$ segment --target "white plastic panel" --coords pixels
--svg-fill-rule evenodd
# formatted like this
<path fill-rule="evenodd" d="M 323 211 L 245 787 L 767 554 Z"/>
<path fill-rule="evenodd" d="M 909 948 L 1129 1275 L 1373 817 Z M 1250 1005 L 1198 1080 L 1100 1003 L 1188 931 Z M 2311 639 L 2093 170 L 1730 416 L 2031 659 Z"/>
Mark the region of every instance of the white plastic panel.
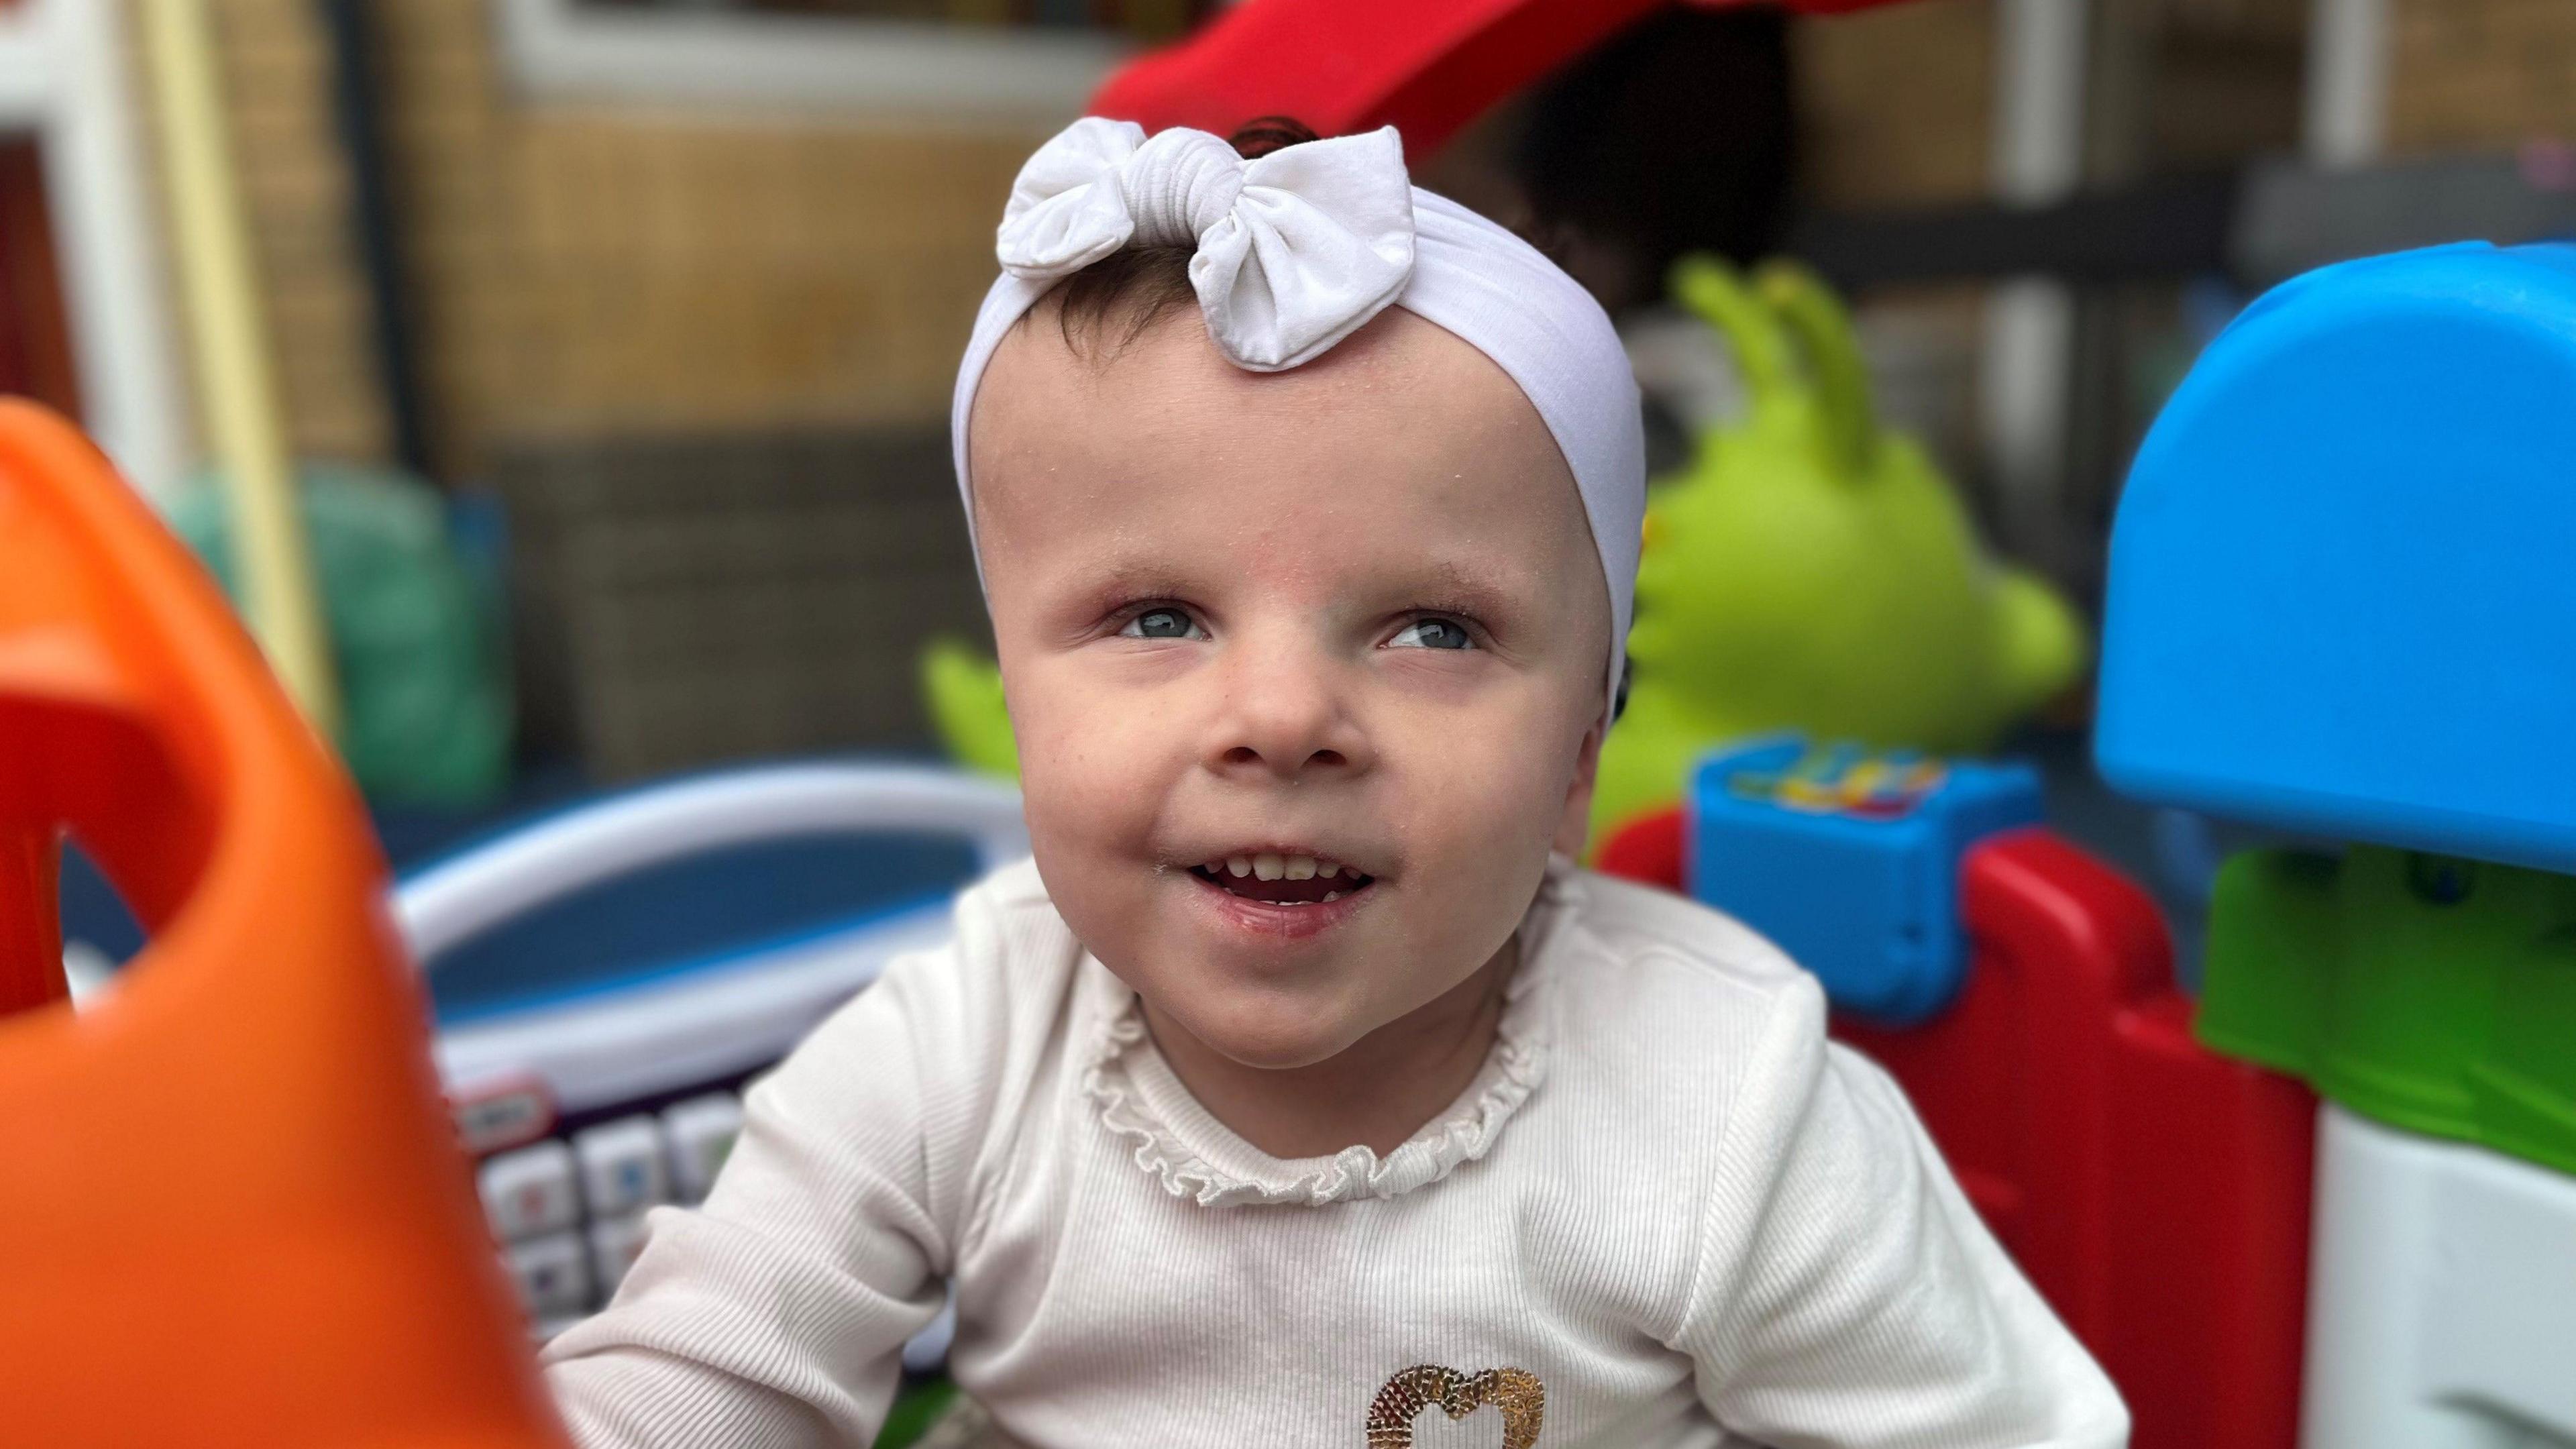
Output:
<path fill-rule="evenodd" d="M 2317 1205 L 2301 1435 L 2302 1449 L 2576 1449 L 2576 1179 L 2475 1147 L 2399 1133 L 2328 1104 L 2323 1110 L 2318 1150 Z"/>

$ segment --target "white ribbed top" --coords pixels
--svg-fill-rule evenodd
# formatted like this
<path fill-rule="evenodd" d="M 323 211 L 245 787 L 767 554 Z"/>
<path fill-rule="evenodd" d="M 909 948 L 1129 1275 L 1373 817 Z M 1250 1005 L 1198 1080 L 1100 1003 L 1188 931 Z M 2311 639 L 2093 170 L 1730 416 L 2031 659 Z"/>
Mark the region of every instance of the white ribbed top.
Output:
<path fill-rule="evenodd" d="M 1397 1150 L 1280 1161 L 1231 1133 L 1191 1097 L 1143 1034 L 1133 995 L 1073 938 L 1025 861 L 965 895 L 950 948 L 900 961 L 749 1094 L 745 1134 L 702 1208 L 654 1210 L 649 1244 L 607 1311 L 555 1339 L 544 1355 L 556 1397 L 583 1446 L 859 1446 L 869 1444 L 897 1383 L 899 1351 L 956 1279 L 961 1314 L 952 1374 L 1030 1449 L 1203 1445 L 1218 1449 L 1384 1448 L 1406 1369 L 1523 1370 L 1545 1391 L 1537 1449 L 1699 1449 L 1722 1445 L 2118 1449 L 2128 1421 L 2113 1389 L 1987 1235 L 1886 1075 L 1827 1040 L 1816 983 L 1739 923 L 1680 898 L 1580 871 L 1558 858 L 1531 909 L 1494 1056 L 1456 1103 Z M 1496 1445 L 1506 1431 L 1498 1402 L 1474 1412 Z"/>

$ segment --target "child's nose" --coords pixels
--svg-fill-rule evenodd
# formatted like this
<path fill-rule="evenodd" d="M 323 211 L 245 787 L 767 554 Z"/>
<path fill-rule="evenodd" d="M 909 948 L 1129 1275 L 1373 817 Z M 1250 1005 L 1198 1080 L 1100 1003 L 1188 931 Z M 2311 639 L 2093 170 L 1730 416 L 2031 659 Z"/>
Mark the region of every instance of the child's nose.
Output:
<path fill-rule="evenodd" d="M 1349 706 L 1346 671 L 1327 659 L 1274 655 L 1267 659 L 1243 661 L 1226 673 L 1224 699 L 1211 740 L 1209 766 L 1224 774 L 1255 770 L 1290 779 L 1305 778 L 1320 772 L 1349 772 L 1367 767 L 1374 755 Z"/>

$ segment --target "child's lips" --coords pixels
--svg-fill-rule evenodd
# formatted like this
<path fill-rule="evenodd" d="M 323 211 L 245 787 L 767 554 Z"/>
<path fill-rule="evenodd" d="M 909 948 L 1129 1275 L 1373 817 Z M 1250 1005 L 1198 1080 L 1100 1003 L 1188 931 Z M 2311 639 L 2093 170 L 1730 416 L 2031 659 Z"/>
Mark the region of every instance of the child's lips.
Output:
<path fill-rule="evenodd" d="M 1191 868 L 1192 875 L 1233 895 L 1251 900 L 1286 905 L 1304 905 L 1322 903 L 1367 888 L 1375 878 L 1355 872 L 1330 876 L 1317 875 L 1301 878 L 1278 877 L 1266 880 L 1257 875 L 1236 876 L 1225 870 L 1203 865 Z"/>
<path fill-rule="evenodd" d="M 1356 886 L 1348 876 L 1337 879 L 1318 877 L 1302 880 L 1212 877 L 1202 868 L 1191 869 L 1195 893 L 1228 928 L 1257 936 L 1294 940 L 1314 937 L 1350 918 L 1375 891 L 1373 878 L 1360 877 Z M 1245 893 L 1257 889 L 1261 897 Z"/>

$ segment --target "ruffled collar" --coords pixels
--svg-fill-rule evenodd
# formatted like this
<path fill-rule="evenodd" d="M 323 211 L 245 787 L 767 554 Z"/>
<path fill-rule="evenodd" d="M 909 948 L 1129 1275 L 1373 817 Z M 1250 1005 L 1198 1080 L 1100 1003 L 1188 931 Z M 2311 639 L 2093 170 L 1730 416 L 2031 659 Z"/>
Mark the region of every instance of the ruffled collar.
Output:
<path fill-rule="evenodd" d="M 1441 1180 L 1462 1164 L 1481 1158 L 1544 1077 L 1554 1026 L 1553 983 L 1582 887 L 1572 862 L 1552 854 L 1540 889 L 1519 930 L 1520 959 L 1506 990 L 1496 1041 L 1479 1073 L 1447 1109 L 1384 1157 L 1362 1144 L 1328 1156 L 1281 1160 L 1262 1151 L 1217 1120 L 1186 1088 L 1152 1044 L 1139 998 L 1087 952 L 1083 965 L 1093 987 L 1095 1035 L 1081 1084 L 1107 1130 L 1131 1146 L 1133 1161 L 1172 1193 L 1211 1207 L 1259 1203 L 1321 1205 L 1344 1200 L 1393 1197 Z"/>

